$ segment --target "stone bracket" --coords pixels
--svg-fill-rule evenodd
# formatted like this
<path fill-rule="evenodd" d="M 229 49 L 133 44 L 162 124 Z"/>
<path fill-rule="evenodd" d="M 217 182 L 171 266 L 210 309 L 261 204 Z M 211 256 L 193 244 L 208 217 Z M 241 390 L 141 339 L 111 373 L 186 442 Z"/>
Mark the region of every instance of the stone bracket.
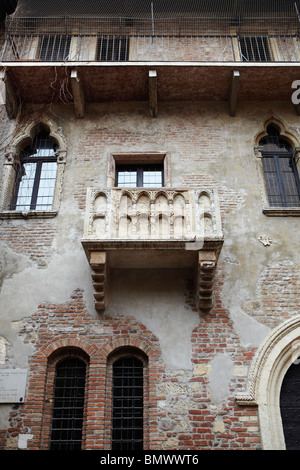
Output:
<path fill-rule="evenodd" d="M 229 100 L 229 116 L 234 117 L 236 113 L 236 110 L 238 97 L 239 83 L 240 75 L 239 71 L 234 71 L 232 75 L 231 87 L 230 91 Z"/>
<path fill-rule="evenodd" d="M 17 117 L 20 107 L 20 101 L 14 85 L 7 70 L 2 70 L 0 73 L 0 103 L 5 105 L 6 107 L 7 116 L 11 119 L 15 119 Z"/>
<path fill-rule="evenodd" d="M 106 252 L 96 251 L 92 251 L 90 257 L 90 265 L 92 269 L 92 276 L 94 291 L 94 296 L 95 308 L 99 313 L 105 310 L 108 304 L 108 276 L 107 261 Z"/>
<path fill-rule="evenodd" d="M 200 251 L 198 261 L 197 286 L 197 293 L 198 309 L 202 312 L 207 313 L 211 310 L 212 306 L 212 299 L 213 291 L 214 277 L 216 266 L 216 256 L 215 252 L 211 251 Z"/>
<path fill-rule="evenodd" d="M 157 100 L 158 102 L 157 95 L 157 74 L 156 70 L 150 70 L 149 73 L 149 100 L 150 116 L 153 117 L 157 117 L 157 106 L 158 108 Z"/>

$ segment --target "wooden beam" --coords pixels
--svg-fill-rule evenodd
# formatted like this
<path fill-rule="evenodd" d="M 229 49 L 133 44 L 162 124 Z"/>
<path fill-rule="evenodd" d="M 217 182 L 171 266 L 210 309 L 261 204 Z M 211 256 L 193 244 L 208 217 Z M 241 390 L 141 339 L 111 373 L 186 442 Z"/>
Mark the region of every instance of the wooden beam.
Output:
<path fill-rule="evenodd" d="M 85 97 L 82 79 L 81 79 L 77 70 L 73 69 L 71 72 L 71 83 L 73 95 L 74 102 L 75 112 L 77 118 L 82 118 L 84 117 L 85 105 Z"/>
<path fill-rule="evenodd" d="M 0 75 L 0 94 L 1 104 L 5 104 L 7 114 L 10 119 L 15 119 L 19 111 L 20 107 L 20 101 L 13 84 L 10 78 L 8 71 L 1 70 Z"/>
<path fill-rule="evenodd" d="M 149 100 L 150 116 L 153 117 L 157 117 L 157 74 L 156 70 L 150 70 L 149 73 Z"/>
<path fill-rule="evenodd" d="M 239 71 L 233 71 L 231 86 L 229 100 L 229 114 L 234 117 L 236 113 L 237 99 L 238 98 L 239 82 L 240 75 Z"/>

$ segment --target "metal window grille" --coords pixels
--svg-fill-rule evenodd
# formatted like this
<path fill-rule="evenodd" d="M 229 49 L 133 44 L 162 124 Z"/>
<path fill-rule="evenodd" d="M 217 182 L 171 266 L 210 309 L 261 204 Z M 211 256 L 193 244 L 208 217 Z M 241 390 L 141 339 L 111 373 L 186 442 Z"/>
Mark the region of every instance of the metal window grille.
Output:
<path fill-rule="evenodd" d="M 42 35 L 41 40 L 40 47 L 38 55 L 38 59 L 44 61 L 64 61 L 68 58 L 71 41 L 71 36 L 67 35 L 61 35 Z"/>
<path fill-rule="evenodd" d="M 68 35 L 58 34 L 48 34 L 41 36 L 40 42 L 40 46 L 37 59 L 44 61 L 53 62 L 60 62 L 64 61 L 68 59 L 71 41 L 72 37 Z"/>
<path fill-rule="evenodd" d="M 266 62 L 272 60 L 270 51 L 269 38 L 266 36 L 240 36 L 239 39 L 240 51 L 241 57 L 243 61 L 254 62 Z"/>
<path fill-rule="evenodd" d="M 143 450 L 143 363 L 139 360 L 133 357 L 123 357 L 115 362 L 113 366 L 113 381 L 112 424 L 112 450 Z"/>
<path fill-rule="evenodd" d="M 269 135 L 259 143 L 263 146 L 262 160 L 266 187 L 270 206 L 275 207 L 300 207 L 300 182 L 298 173 L 291 146 L 283 139 L 279 138 L 279 133 L 274 126 L 269 126 L 267 130 Z"/>
<path fill-rule="evenodd" d="M 97 56 L 99 61 L 128 61 L 129 55 L 129 36 L 117 36 L 113 35 L 111 36 L 100 36 L 98 39 L 98 52 Z"/>
<path fill-rule="evenodd" d="M 162 187 L 164 184 L 164 177 L 162 165 L 118 165 L 116 168 L 116 185 L 119 187 Z"/>
<path fill-rule="evenodd" d="M 82 436 L 85 387 L 86 367 L 84 361 L 76 358 L 69 358 L 57 364 L 54 388 L 54 403 L 53 407 L 50 446 L 50 450 L 81 450 Z"/>
<path fill-rule="evenodd" d="M 52 208 L 54 192 L 56 180 L 57 163 L 56 150 L 54 143 L 50 140 L 47 132 L 42 131 L 37 136 L 32 146 L 25 148 L 20 155 L 20 164 L 16 178 L 10 210 L 48 210 Z"/>

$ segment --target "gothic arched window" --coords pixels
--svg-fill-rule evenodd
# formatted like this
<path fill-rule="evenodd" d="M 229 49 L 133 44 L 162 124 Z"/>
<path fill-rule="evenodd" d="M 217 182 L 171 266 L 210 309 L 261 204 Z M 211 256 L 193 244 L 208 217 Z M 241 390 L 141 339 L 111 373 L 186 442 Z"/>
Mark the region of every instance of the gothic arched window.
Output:
<path fill-rule="evenodd" d="M 280 408 L 286 447 L 287 450 L 300 450 L 300 372 L 299 359 L 297 359 L 289 368 L 285 375 L 281 388 L 280 399 Z"/>
<path fill-rule="evenodd" d="M 23 149 L 19 156 L 19 166 L 16 177 L 11 203 L 10 209 L 20 211 L 38 210 L 43 211 L 52 209 L 56 179 L 57 165 L 56 146 L 49 136 L 47 131 L 42 130 L 36 136 L 32 144 Z"/>
<path fill-rule="evenodd" d="M 270 124 L 267 129 L 267 136 L 260 140 L 259 144 L 262 148 L 262 159 L 265 184 L 268 197 L 269 205 L 273 207 L 300 207 L 300 182 L 297 168 L 293 153 L 293 149 L 289 142 L 280 136 L 278 128 L 274 125 Z"/>

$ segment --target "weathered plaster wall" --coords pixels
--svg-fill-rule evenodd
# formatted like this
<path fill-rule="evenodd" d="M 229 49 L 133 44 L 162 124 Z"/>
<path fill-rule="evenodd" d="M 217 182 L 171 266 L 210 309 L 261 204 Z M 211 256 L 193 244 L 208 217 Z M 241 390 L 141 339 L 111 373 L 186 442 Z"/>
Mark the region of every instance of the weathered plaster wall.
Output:
<path fill-rule="evenodd" d="M 1 323 L 0 333 L 5 349 L 0 367 L 27 367 L 28 362 L 42 344 L 42 316 L 37 315 L 43 305 L 49 321 L 50 304 L 52 327 L 46 338 L 59 333 L 89 335 L 88 328 L 66 322 L 65 327 L 55 319 L 55 306 L 67 305 L 76 289 L 81 290 L 87 315 L 97 331 L 96 340 L 100 344 L 117 333 L 113 325 L 120 320 L 135 325 L 125 331 L 134 337 L 144 331 L 151 333 L 159 345 L 167 379 L 161 383 L 158 394 L 163 396 L 157 405 L 163 416 L 159 424 L 166 448 L 195 445 L 195 428 L 196 410 L 206 410 L 213 425 L 208 437 L 199 446 L 222 446 L 230 434 L 238 446 L 238 431 L 233 431 L 234 395 L 245 382 L 248 367 L 256 349 L 266 337 L 271 328 L 298 312 L 299 262 L 299 218 L 271 218 L 262 214 L 261 190 L 253 148 L 255 136 L 262 130 L 264 122 L 272 116 L 282 120 L 288 129 L 298 135 L 300 130 L 293 108 L 289 103 L 240 103 L 236 118 L 229 118 L 225 103 L 160 103 L 158 119 L 149 119 L 144 103 L 118 104 L 88 105 L 85 119 L 76 121 L 72 108 L 52 107 L 49 117 L 60 126 L 68 144 L 68 149 L 59 214 L 55 218 L 46 220 L 4 220 L 0 222 L 1 240 L 1 290 L 0 301 Z M 86 187 L 107 186 L 107 162 L 110 152 L 168 151 L 171 155 L 171 183 L 173 187 L 215 186 L 219 192 L 225 240 L 218 265 L 214 296 L 214 309 L 208 317 L 199 315 L 192 300 L 192 275 L 184 270 L 140 270 L 122 269 L 113 271 L 109 307 L 103 318 L 94 311 L 91 273 L 81 245 Z M 0 430 L 8 428 L 9 407 L 1 405 Z M 260 445 L 254 412 L 251 418 L 253 446 Z M 0 124 L 0 136 L 10 132 L 13 123 L 3 120 Z M 265 246 L 257 239 L 264 234 L 272 239 L 271 246 Z"/>

